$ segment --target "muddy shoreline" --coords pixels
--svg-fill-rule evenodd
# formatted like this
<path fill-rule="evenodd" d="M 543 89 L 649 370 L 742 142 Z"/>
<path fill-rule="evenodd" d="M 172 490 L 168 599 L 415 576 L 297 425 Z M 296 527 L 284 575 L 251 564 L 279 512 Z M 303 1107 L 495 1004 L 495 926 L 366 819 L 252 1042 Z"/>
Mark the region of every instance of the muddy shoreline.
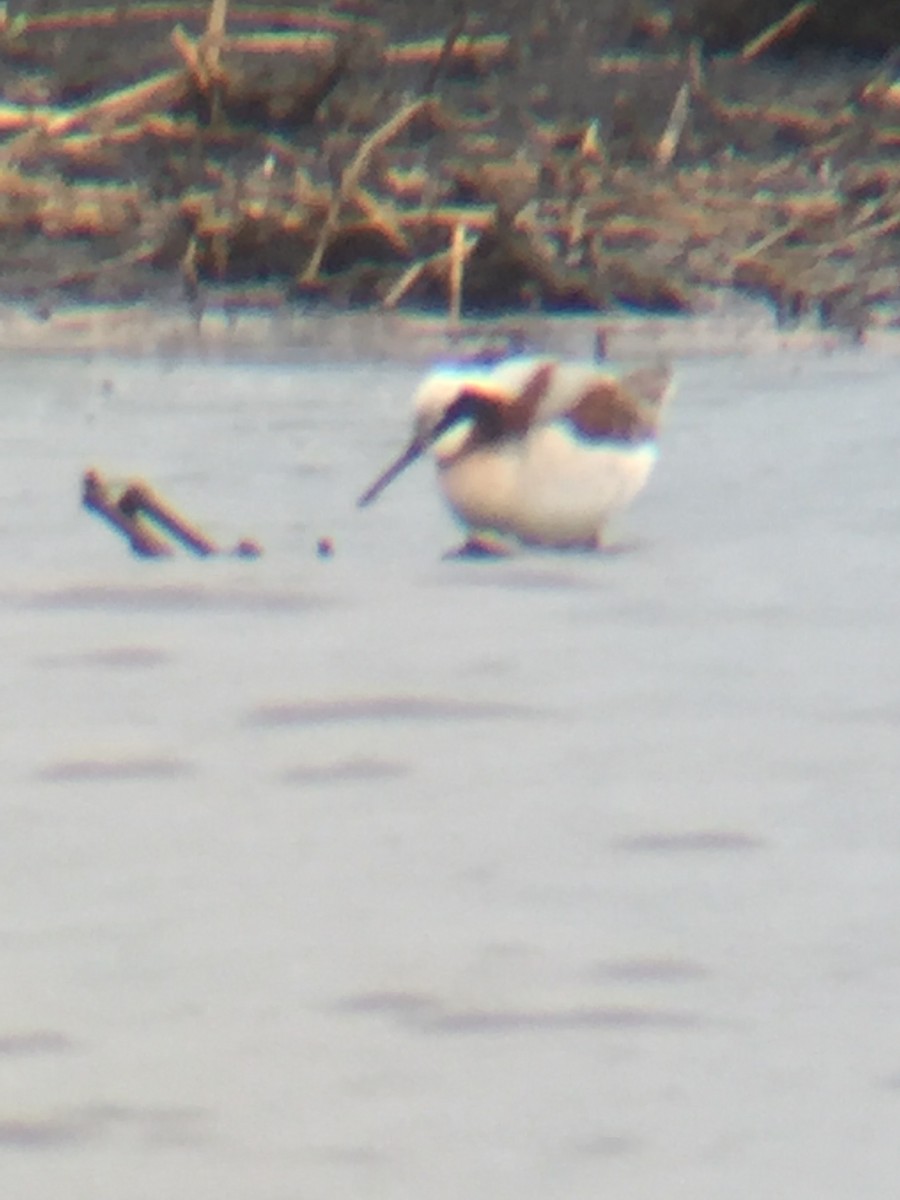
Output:
<path fill-rule="evenodd" d="M 286 304 L 274 310 L 243 306 L 211 306 L 199 320 L 184 306 L 138 301 L 125 304 L 70 304 L 38 316 L 30 306 L 14 302 L 0 304 L 0 351 L 5 357 L 60 356 L 285 364 L 357 362 L 427 365 L 439 360 L 512 352 L 545 353 L 617 362 L 640 361 L 661 356 L 673 358 L 752 356 L 789 352 L 820 355 L 861 349 L 891 356 L 900 355 L 900 330 L 870 330 L 862 338 L 852 331 L 805 325 L 781 328 L 766 305 L 740 304 L 709 315 L 677 316 L 643 313 L 507 315 L 448 323 L 444 317 L 413 312 L 391 313 L 331 310 L 303 311 Z"/>
<path fill-rule="evenodd" d="M 633 315 L 715 318 L 727 293 L 763 303 L 781 331 L 833 331 L 838 338 L 890 341 L 900 322 L 900 99 L 887 24 L 882 46 L 863 42 L 866 54 L 801 41 L 814 26 L 812 5 L 789 25 L 766 5 L 744 6 L 744 24 L 723 16 L 718 39 L 703 4 L 645 8 L 621 2 L 428 7 L 396 3 L 272 8 L 249 3 L 151 4 L 133 1 L 114 9 L 54 4 L 8 16 L 0 32 L 0 160 L 0 298 L 25 304 L 46 335 L 72 323 L 71 306 L 155 304 L 183 313 L 184 326 L 234 328 L 237 312 L 300 324 L 336 311 L 452 322 Z"/>

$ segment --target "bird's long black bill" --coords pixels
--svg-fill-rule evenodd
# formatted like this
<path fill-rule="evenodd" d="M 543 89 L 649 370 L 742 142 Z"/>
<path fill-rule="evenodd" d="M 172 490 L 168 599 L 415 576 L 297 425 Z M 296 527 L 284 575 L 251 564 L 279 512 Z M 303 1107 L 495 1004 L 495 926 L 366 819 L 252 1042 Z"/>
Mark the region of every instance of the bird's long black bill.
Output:
<path fill-rule="evenodd" d="M 393 480 L 421 456 L 426 448 L 418 439 L 414 439 L 359 498 L 357 502 L 358 507 L 364 507 L 372 503 Z"/>

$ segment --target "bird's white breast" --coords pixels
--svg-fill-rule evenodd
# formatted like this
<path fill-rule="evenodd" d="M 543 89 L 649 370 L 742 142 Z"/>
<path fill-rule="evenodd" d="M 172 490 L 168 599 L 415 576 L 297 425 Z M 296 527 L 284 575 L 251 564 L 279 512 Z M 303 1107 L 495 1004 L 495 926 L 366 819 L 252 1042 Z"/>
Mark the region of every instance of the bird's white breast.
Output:
<path fill-rule="evenodd" d="M 511 439 L 464 454 L 440 469 L 440 484 L 449 503 L 464 524 L 474 529 L 492 529 L 514 535 L 524 541 L 555 545 L 592 543 L 610 516 L 630 503 L 645 484 L 657 457 L 656 443 L 591 442 L 582 439 L 563 422 L 535 426 L 523 439 Z"/>

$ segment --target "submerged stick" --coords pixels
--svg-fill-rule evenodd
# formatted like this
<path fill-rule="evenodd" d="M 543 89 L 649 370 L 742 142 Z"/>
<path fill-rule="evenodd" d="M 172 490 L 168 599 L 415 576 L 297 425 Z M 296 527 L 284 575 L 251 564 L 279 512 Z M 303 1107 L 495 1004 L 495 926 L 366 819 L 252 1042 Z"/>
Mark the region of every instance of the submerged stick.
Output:
<path fill-rule="evenodd" d="M 179 514 L 146 484 L 140 482 L 131 484 L 119 498 L 118 508 L 127 517 L 136 518 L 143 514 L 157 526 L 174 537 L 189 550 L 201 556 L 207 556 L 218 552 L 218 547 L 205 535 Z"/>
<path fill-rule="evenodd" d="M 178 513 L 148 485 L 141 481 L 132 482 L 121 491 L 112 488 L 103 481 L 98 471 L 91 469 L 84 473 L 82 485 L 82 502 L 84 507 L 104 517 L 113 528 L 125 536 L 134 552 L 143 557 L 167 557 L 173 555 L 173 546 L 162 535 L 169 535 L 185 548 L 202 557 L 225 553 L 241 557 L 259 557 L 263 551 L 255 539 L 243 538 L 231 550 L 224 550 Z M 148 522 L 157 528 L 150 528 Z"/>
<path fill-rule="evenodd" d="M 111 526 L 126 537 L 133 551 L 141 557 L 163 557 L 172 555 L 172 549 L 165 541 L 143 525 L 135 514 L 125 513 L 111 497 L 108 489 L 96 471 L 88 470 L 83 477 L 82 502 L 85 508 L 96 513 L 106 519 Z"/>

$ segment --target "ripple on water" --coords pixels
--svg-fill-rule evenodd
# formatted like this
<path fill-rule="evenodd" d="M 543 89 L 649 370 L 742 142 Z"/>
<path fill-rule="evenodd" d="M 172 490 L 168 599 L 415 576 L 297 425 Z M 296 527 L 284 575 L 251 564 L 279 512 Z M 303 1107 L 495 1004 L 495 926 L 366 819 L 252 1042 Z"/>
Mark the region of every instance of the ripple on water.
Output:
<path fill-rule="evenodd" d="M 77 654 L 40 655 L 33 660 L 36 665 L 51 668 L 95 668 L 105 670 L 151 669 L 171 662 L 171 655 L 160 649 L 147 646 L 134 645 L 104 648 Z"/>
<path fill-rule="evenodd" d="M 761 850 L 766 844 L 762 838 L 741 831 L 712 829 L 673 833 L 650 833 L 621 838 L 614 843 L 616 849 L 636 853 L 685 853 L 708 852 L 743 852 Z"/>
<path fill-rule="evenodd" d="M 75 1047 L 73 1041 L 64 1034 L 49 1030 L 32 1030 L 18 1033 L 0 1034 L 0 1058 L 66 1053 Z"/>
<path fill-rule="evenodd" d="M 488 1035 L 496 1033 L 561 1032 L 589 1029 L 669 1030 L 690 1029 L 705 1023 L 698 1014 L 687 1011 L 664 1009 L 631 1004 L 608 1006 L 583 1005 L 533 1009 L 447 1008 L 436 999 L 417 993 L 395 992 L 372 992 L 342 999 L 335 1007 L 339 1011 L 352 1014 L 384 1016 L 421 1032 L 454 1035 Z"/>
<path fill-rule="evenodd" d="M 440 1006 L 435 998 L 422 993 L 397 990 L 364 992 L 338 1000 L 334 1006 L 337 1011 L 354 1014 L 373 1015 L 385 1015 L 401 1019 L 409 1018 L 433 1011 Z"/>
<path fill-rule="evenodd" d="M 596 964 L 589 973 L 592 978 L 612 982 L 619 982 L 631 984 L 654 984 L 683 983 L 697 981 L 708 977 L 709 973 L 706 968 L 692 961 L 664 958 L 636 958 L 612 961 Z"/>
<path fill-rule="evenodd" d="M 333 783 L 354 782 L 369 783 L 384 779 L 396 779 L 408 774 L 411 768 L 409 764 L 390 760 L 374 758 L 355 757 L 322 764 L 300 764 L 285 771 L 281 777 L 283 782 L 294 785 L 317 785 Z"/>
<path fill-rule="evenodd" d="M 0 1117 L 0 1150 L 38 1151 L 87 1142 L 101 1136 L 113 1134 L 123 1127 L 127 1127 L 145 1143 L 151 1145 L 192 1145 L 204 1139 L 206 1115 L 205 1110 L 186 1108 L 148 1108 L 108 1105 L 96 1105 L 54 1113 Z"/>
<path fill-rule="evenodd" d="M 491 560 L 467 565 L 450 580 L 454 586 L 471 587 L 489 587 L 517 591 L 557 592 L 561 590 L 592 591 L 598 587 L 597 576 L 586 573 L 586 556 L 582 553 L 579 561 L 573 562 L 570 570 L 558 565 L 548 568 L 531 565 L 523 565 L 507 559 Z M 435 584 L 443 587 L 447 585 L 447 577 L 441 577 Z"/>
<path fill-rule="evenodd" d="M 703 1023 L 697 1014 L 685 1011 L 667 1010 L 631 1005 L 617 1006 L 589 1006 L 550 1010 L 500 1010 L 476 1009 L 441 1012 L 425 1024 L 426 1032 L 450 1034 L 484 1034 L 514 1032 L 561 1032 L 587 1029 L 630 1030 L 677 1030 L 695 1027 Z"/>
<path fill-rule="evenodd" d="M 163 756 L 136 756 L 112 758 L 82 758 L 62 760 L 46 765 L 37 772 L 37 777 L 44 781 L 68 783 L 75 782 L 117 782 L 172 779 L 186 777 L 195 771 L 193 764 L 179 758 Z"/>
<path fill-rule="evenodd" d="M 47 1117 L 24 1117 L 0 1118 L 0 1149 L 38 1150 L 85 1142 L 95 1131 L 89 1124 L 74 1117 Z"/>
<path fill-rule="evenodd" d="M 30 592 L 23 600 L 27 608 L 74 611 L 187 612 L 231 613 L 236 612 L 287 613 L 306 612 L 327 607 L 331 602 L 324 598 L 302 591 L 287 589 L 270 590 L 207 586 L 188 584 L 151 584 L 144 586 L 128 586 L 108 584 L 86 584 Z"/>
<path fill-rule="evenodd" d="M 573 1148 L 577 1153 L 590 1157 L 601 1157 L 606 1158 L 623 1156 L 641 1151 L 645 1143 L 640 1137 L 627 1134 L 601 1132 L 585 1140 L 574 1143 Z"/>
<path fill-rule="evenodd" d="M 247 719 L 250 724 L 268 727 L 313 725 L 368 721 L 445 721 L 479 719 L 513 719 L 533 716 L 536 710 L 512 703 L 462 700 L 450 697 L 432 697 L 416 695 L 384 695 L 367 697 L 352 697 L 262 704 L 249 711 Z"/>

